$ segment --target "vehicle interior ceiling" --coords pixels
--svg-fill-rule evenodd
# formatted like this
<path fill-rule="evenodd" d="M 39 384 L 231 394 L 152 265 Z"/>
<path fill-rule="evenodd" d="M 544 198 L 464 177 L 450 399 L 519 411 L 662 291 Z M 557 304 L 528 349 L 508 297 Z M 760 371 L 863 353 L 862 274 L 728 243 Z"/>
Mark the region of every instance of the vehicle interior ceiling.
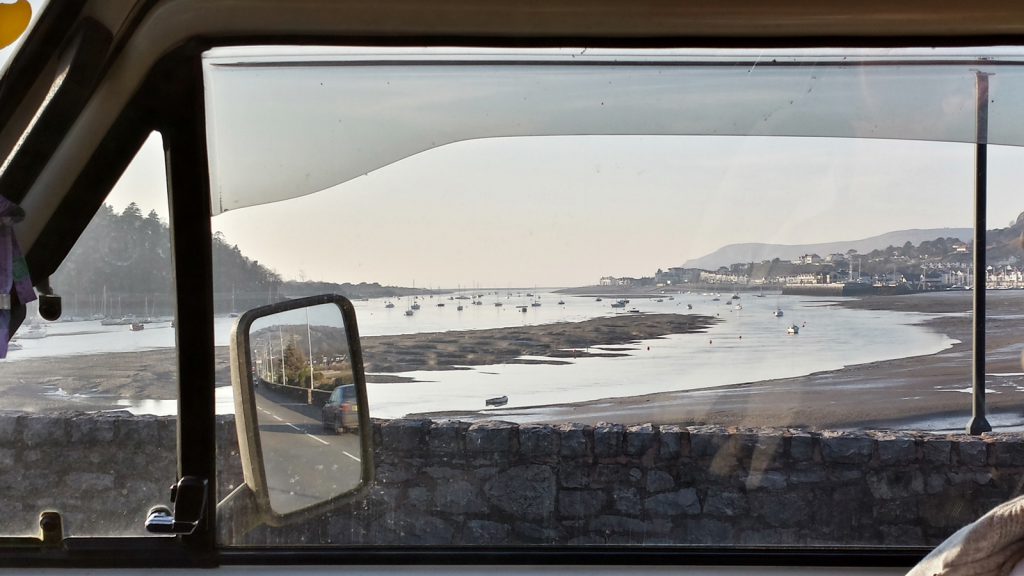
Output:
<path fill-rule="evenodd" d="M 7 160 L 1 177 L 9 198 L 22 204 L 27 216 L 17 230 L 35 277 L 47 277 L 62 259 L 58 245 L 32 250 L 44 228 L 67 199 L 81 207 L 82 198 L 66 198 L 67 193 L 103 187 L 75 185 L 110 148 L 134 148 L 139 140 L 115 141 L 108 137 L 118 117 L 141 88 L 158 62 L 172 53 L 196 53 L 217 45 L 264 44 L 514 46 L 553 47 L 576 46 L 611 47 L 870 47 L 995 45 L 1012 43 L 1024 25 L 1009 17 L 1012 5 L 998 2 L 969 7 L 950 2 L 942 11 L 920 2 L 910 6 L 873 2 L 868 6 L 772 4 L 745 1 L 714 5 L 651 2 L 640 5 L 604 1 L 582 4 L 568 1 L 548 3 L 542 8 L 498 2 L 447 2 L 369 5 L 353 2 L 304 1 L 284 3 L 267 1 L 237 2 L 170 0 L 163 2 L 69 2 L 53 6 L 26 40 L 22 53 L 0 84 L 0 149 Z M 40 137 L 23 139 L 21 134 L 31 123 L 32 133 L 68 130 L 60 147 Z M 73 59 L 77 74 L 63 78 Z M 84 229 L 85 215 L 75 210 L 82 218 L 72 230 Z M 61 99 L 47 96 L 59 85 Z M 74 241 L 73 236 L 62 241 L 65 251 Z M 86 206 L 100 203 L 96 196 Z"/>
<path fill-rule="evenodd" d="M 26 218 L 15 228 L 34 279 L 47 278 L 60 264 L 121 170 L 99 170 L 112 162 L 122 169 L 152 128 L 153 109 L 173 105 L 181 95 L 169 87 L 176 79 L 160 76 L 162 64 L 171 59 L 194 58 L 210 47 L 255 44 L 303 44 L 375 46 L 566 47 L 726 47 L 749 48 L 986 46 L 1019 44 L 1024 35 L 1024 20 L 1014 17 L 1019 8 L 1011 1 L 974 4 L 953 1 L 894 3 L 881 0 L 853 3 L 762 2 L 757 0 L 736 0 L 722 3 L 600 0 L 591 1 L 557 0 L 541 3 L 463 0 L 364 3 L 356 0 L 250 0 L 75 0 L 51 4 L 0 81 L 0 188 L 4 196 L 24 207 Z M 191 235 L 195 227 L 208 237 L 208 220 L 184 218 L 174 221 L 171 226 L 176 237 Z M 64 230 L 53 239 L 48 231 Z"/>

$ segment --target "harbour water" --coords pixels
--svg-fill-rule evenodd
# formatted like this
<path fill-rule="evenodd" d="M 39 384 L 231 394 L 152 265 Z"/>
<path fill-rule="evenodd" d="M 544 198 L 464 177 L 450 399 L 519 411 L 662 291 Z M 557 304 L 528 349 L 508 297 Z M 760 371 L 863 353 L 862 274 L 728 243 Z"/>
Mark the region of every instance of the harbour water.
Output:
<path fill-rule="evenodd" d="M 372 414 L 391 419 L 411 412 L 481 410 L 486 398 L 508 395 L 508 408 L 601 399 L 718 386 L 801 375 L 869 362 L 935 353 L 951 346 L 954 341 L 919 325 L 931 315 L 901 312 L 854 310 L 834 305 L 838 299 L 741 293 L 735 301 L 727 294 L 678 294 L 634 299 L 624 308 L 611 308 L 614 299 L 563 295 L 543 290 L 528 298 L 525 291 L 501 292 L 484 295 L 481 305 L 440 296 L 418 298 L 420 309 L 411 316 L 404 315 L 414 299 L 376 299 L 354 302 L 361 336 L 470 330 L 579 321 L 638 309 L 640 313 L 691 313 L 715 317 L 720 321 L 703 333 L 674 335 L 629 345 L 626 357 L 569 359 L 570 365 L 508 363 L 457 370 L 404 372 L 399 375 L 416 381 L 367 385 Z M 8 362 L 83 354 L 110 353 L 174 347 L 175 333 L 170 321 L 147 324 L 143 331 L 131 332 L 127 326 L 101 326 L 98 321 L 49 323 L 47 338 L 20 341 L 22 348 L 11 353 Z M 121 399 L 117 404 L 139 413 L 173 414 L 175 402 L 146 399 Z M 219 317 L 214 321 L 216 344 L 226 347 L 235 318 Z M 220 388 L 218 411 L 232 412 L 229 389 Z M 787 326 L 800 326 L 799 335 L 786 335 Z M 784 312 L 782 318 L 772 315 L 777 308 Z"/>

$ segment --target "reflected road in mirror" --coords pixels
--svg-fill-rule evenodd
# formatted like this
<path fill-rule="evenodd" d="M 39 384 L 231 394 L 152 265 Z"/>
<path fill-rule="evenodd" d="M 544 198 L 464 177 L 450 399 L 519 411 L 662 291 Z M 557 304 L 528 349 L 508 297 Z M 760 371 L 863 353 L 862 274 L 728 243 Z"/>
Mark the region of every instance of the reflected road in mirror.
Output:
<path fill-rule="evenodd" d="M 262 386 L 256 390 L 256 403 L 271 505 L 275 512 L 283 514 L 304 508 L 334 497 L 358 485 L 361 477 L 359 435 L 354 433 L 336 434 L 325 431 L 322 425 L 319 406 L 302 403 Z"/>

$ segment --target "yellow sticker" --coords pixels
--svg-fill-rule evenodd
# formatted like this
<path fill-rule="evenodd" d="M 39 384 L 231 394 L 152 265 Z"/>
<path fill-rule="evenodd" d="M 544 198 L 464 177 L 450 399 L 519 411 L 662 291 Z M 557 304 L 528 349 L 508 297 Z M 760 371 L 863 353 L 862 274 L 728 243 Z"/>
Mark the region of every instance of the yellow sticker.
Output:
<path fill-rule="evenodd" d="M 27 28 L 31 19 L 32 11 L 28 0 L 18 0 L 12 4 L 0 4 L 0 48 L 3 48 L 17 40 L 24 32 Z"/>

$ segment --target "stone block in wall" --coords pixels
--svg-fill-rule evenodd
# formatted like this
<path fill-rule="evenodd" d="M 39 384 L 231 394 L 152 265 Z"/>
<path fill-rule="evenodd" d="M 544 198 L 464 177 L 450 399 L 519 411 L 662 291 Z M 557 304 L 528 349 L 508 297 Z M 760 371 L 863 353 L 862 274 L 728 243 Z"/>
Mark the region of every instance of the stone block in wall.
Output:
<path fill-rule="evenodd" d="M 692 457 L 700 459 L 713 458 L 717 456 L 721 448 L 726 442 L 728 438 L 728 434 L 723 427 L 716 426 L 696 426 L 688 429 Z"/>
<path fill-rule="evenodd" d="M 730 545 L 735 544 L 736 522 L 716 520 L 702 516 L 688 519 L 683 524 L 683 528 L 675 534 L 675 544 L 699 544 Z"/>
<path fill-rule="evenodd" d="M 822 456 L 824 461 L 828 463 L 859 464 L 867 464 L 872 458 L 874 446 L 873 439 L 862 436 L 854 436 L 838 433 L 827 432 L 821 435 Z"/>
<path fill-rule="evenodd" d="M 756 470 L 777 469 L 783 467 L 784 445 L 784 437 L 782 434 L 769 431 L 763 431 L 753 436 L 752 454 L 750 456 L 750 469 Z"/>
<path fill-rule="evenodd" d="M 575 459 L 590 458 L 592 453 L 589 436 L 591 431 L 587 426 L 577 423 L 569 423 L 558 426 L 560 438 L 560 455 L 564 458 Z"/>
<path fill-rule="evenodd" d="M 392 462 L 378 462 L 376 466 L 376 480 L 383 483 L 404 483 L 417 477 L 419 473 L 421 466 L 415 462 L 399 460 Z"/>
<path fill-rule="evenodd" d="M 788 474 L 788 482 L 792 484 L 808 484 L 819 485 L 827 479 L 826 471 L 820 466 L 815 465 L 791 469 Z"/>
<path fill-rule="evenodd" d="M 625 437 L 625 450 L 628 456 L 640 457 L 646 454 L 655 446 L 657 438 L 657 430 L 653 425 L 648 423 L 648 424 L 635 425 L 627 427 Z"/>
<path fill-rule="evenodd" d="M 901 546 L 932 546 L 936 544 L 927 540 L 920 526 L 914 525 L 895 525 L 893 526 L 883 526 L 879 527 L 882 538 L 882 542 L 889 543 L 894 543 Z"/>
<path fill-rule="evenodd" d="M 676 425 L 664 425 L 659 427 L 658 441 L 658 458 L 662 460 L 672 460 L 689 454 L 688 446 L 689 442 L 688 433 L 684 428 Z"/>
<path fill-rule="evenodd" d="M 915 438 L 907 435 L 888 435 L 877 438 L 877 447 L 879 455 L 879 464 L 882 466 L 901 466 L 914 464 L 917 459 L 917 447 Z"/>
<path fill-rule="evenodd" d="M 444 520 L 432 515 L 408 514 L 399 514 L 390 518 L 388 527 L 396 537 L 397 541 L 405 545 L 438 545 L 453 544 L 455 532 L 453 526 Z"/>
<path fill-rule="evenodd" d="M 67 423 L 69 419 L 67 415 L 59 414 L 54 415 L 44 414 L 30 414 L 20 419 L 21 429 L 21 442 L 24 447 L 49 447 L 66 445 L 68 438 Z"/>
<path fill-rule="evenodd" d="M 479 545 L 493 545 L 508 544 L 510 540 L 511 527 L 502 523 L 484 520 L 470 520 L 465 524 L 462 540 L 458 543 L 462 544 Z"/>
<path fill-rule="evenodd" d="M 734 490 L 718 488 L 710 488 L 706 494 L 704 506 L 704 514 L 713 516 L 724 517 L 742 517 L 748 514 L 749 508 L 746 495 Z"/>
<path fill-rule="evenodd" d="M 68 426 L 70 437 L 70 442 L 74 444 L 97 444 L 114 442 L 115 436 L 115 419 L 109 416 L 87 414 L 82 414 L 68 419 Z"/>
<path fill-rule="evenodd" d="M 790 458 L 798 462 L 806 462 L 814 460 L 814 437 L 806 433 L 793 433 L 789 435 L 788 441 Z"/>
<path fill-rule="evenodd" d="M 555 472 L 548 466 L 531 464 L 511 468 L 497 475 L 485 484 L 484 491 L 489 503 L 505 512 L 524 519 L 542 519 L 550 516 L 555 511 L 556 491 L 556 481 Z"/>
<path fill-rule="evenodd" d="M 472 514 L 482 514 L 487 512 L 487 506 L 484 501 L 477 486 L 464 480 L 451 480 L 446 482 L 439 482 L 435 488 L 434 499 L 435 509 L 445 514 L 455 514 L 459 515 Z"/>
<path fill-rule="evenodd" d="M 994 465 L 1002 467 L 1017 467 L 1024 466 L 1024 443 L 1019 436 L 1011 435 L 994 435 L 986 435 L 990 448 L 991 454 L 990 459 Z"/>
<path fill-rule="evenodd" d="M 939 471 L 938 472 L 934 472 L 925 475 L 925 487 L 924 489 L 926 494 L 934 494 L 942 491 L 947 486 L 947 472 Z"/>
<path fill-rule="evenodd" d="M 642 473 L 636 474 L 639 469 L 629 465 L 613 464 L 599 464 L 593 467 L 593 475 L 590 479 L 590 485 L 597 488 L 639 486 Z"/>
<path fill-rule="evenodd" d="M 951 454 L 952 442 L 946 439 L 926 437 L 922 443 L 922 456 L 924 462 L 931 465 L 947 467 L 951 462 Z"/>
<path fill-rule="evenodd" d="M 519 439 L 520 453 L 523 457 L 535 459 L 543 459 L 555 456 L 559 454 L 559 435 L 557 430 L 549 425 L 519 425 Z"/>
<path fill-rule="evenodd" d="M 746 478 L 745 485 L 748 490 L 766 489 L 767 490 L 781 490 L 786 488 L 787 484 L 786 476 L 783 472 L 777 471 L 751 471 Z"/>
<path fill-rule="evenodd" d="M 957 443 L 959 458 L 959 462 L 963 465 L 975 467 L 982 467 L 988 465 L 988 445 L 985 441 L 978 439 L 972 438 L 962 440 Z"/>
<path fill-rule="evenodd" d="M 561 490 L 558 495 L 557 505 L 559 516 L 566 518 L 587 518 L 593 516 L 604 508 L 607 498 L 602 491 L 594 490 Z"/>
<path fill-rule="evenodd" d="M 920 513 L 918 505 L 918 499 L 914 497 L 901 498 L 886 500 L 878 500 L 874 501 L 874 518 L 878 523 L 885 524 L 912 524 L 920 521 Z M 899 539 L 891 541 L 894 543 L 902 543 Z"/>
<path fill-rule="evenodd" d="M 923 474 L 917 469 L 906 470 L 898 469 L 871 471 L 866 477 L 868 488 L 875 499 L 886 500 L 925 494 L 925 479 Z"/>
<path fill-rule="evenodd" d="M 564 541 L 564 532 L 560 527 L 551 525 L 543 525 L 527 522 L 515 522 L 512 527 L 514 534 L 520 537 L 525 543 L 546 544 L 554 544 Z"/>
<path fill-rule="evenodd" d="M 583 488 L 591 486 L 591 475 L 592 471 L 591 466 L 567 463 L 563 463 L 557 467 L 558 484 L 561 488 Z"/>
<path fill-rule="evenodd" d="M 589 523 L 588 528 L 593 532 L 601 534 L 607 537 L 614 534 L 634 534 L 640 536 L 647 532 L 648 525 L 642 520 L 635 518 L 611 515 L 603 515 L 592 519 Z"/>
<path fill-rule="evenodd" d="M 498 421 L 483 421 L 471 425 L 466 432 L 466 448 L 469 453 L 482 454 L 499 454 L 513 459 L 517 451 L 518 425 L 510 422 Z"/>
<path fill-rule="evenodd" d="M 626 426 L 618 424 L 599 423 L 593 428 L 594 446 L 594 456 L 598 458 L 613 458 L 621 456 L 624 452 L 624 443 Z"/>
<path fill-rule="evenodd" d="M 639 516 L 642 511 L 642 500 L 637 489 L 630 487 L 620 487 L 612 490 L 612 508 L 621 514 L 631 516 Z"/>
<path fill-rule="evenodd" d="M 953 531 L 977 519 L 974 503 L 975 498 L 971 490 L 960 487 L 951 487 L 939 493 L 921 499 L 919 505 L 920 517 L 924 524 L 933 528 Z"/>
<path fill-rule="evenodd" d="M 24 417 L 26 413 L 14 411 L 4 411 L 0 413 L 0 445 L 5 446 L 16 446 L 20 444 L 21 440 L 21 435 L 18 429 L 19 420 Z"/>
<path fill-rule="evenodd" d="M 676 483 L 672 475 L 667 472 L 660 470 L 648 470 L 646 478 L 646 489 L 648 493 L 655 493 L 664 492 L 673 489 Z"/>
<path fill-rule="evenodd" d="M 802 494 L 797 492 L 785 492 L 781 493 L 769 492 L 758 492 L 747 495 L 751 513 L 770 526 L 779 527 L 792 527 L 805 525 L 811 520 L 811 506 L 822 506 L 824 503 L 811 501 Z"/>
<path fill-rule="evenodd" d="M 464 448 L 464 440 L 470 424 L 466 422 L 450 420 L 432 422 L 428 429 L 427 443 L 431 452 L 438 454 L 451 455 L 460 453 Z"/>
<path fill-rule="evenodd" d="M 680 490 L 650 496 L 644 502 L 644 509 L 651 517 L 664 516 L 692 515 L 701 513 L 701 505 L 696 490 L 692 488 L 685 488 Z"/>
<path fill-rule="evenodd" d="M 435 509 L 434 497 L 431 493 L 431 490 L 424 486 L 412 486 L 405 491 L 405 501 L 407 505 L 422 512 L 428 512 Z"/>
<path fill-rule="evenodd" d="M 418 455 L 422 453 L 425 446 L 426 433 L 430 425 L 430 420 L 406 419 L 396 419 L 383 424 L 381 428 L 382 442 L 382 448 L 386 451 L 402 453 L 414 452 Z"/>

